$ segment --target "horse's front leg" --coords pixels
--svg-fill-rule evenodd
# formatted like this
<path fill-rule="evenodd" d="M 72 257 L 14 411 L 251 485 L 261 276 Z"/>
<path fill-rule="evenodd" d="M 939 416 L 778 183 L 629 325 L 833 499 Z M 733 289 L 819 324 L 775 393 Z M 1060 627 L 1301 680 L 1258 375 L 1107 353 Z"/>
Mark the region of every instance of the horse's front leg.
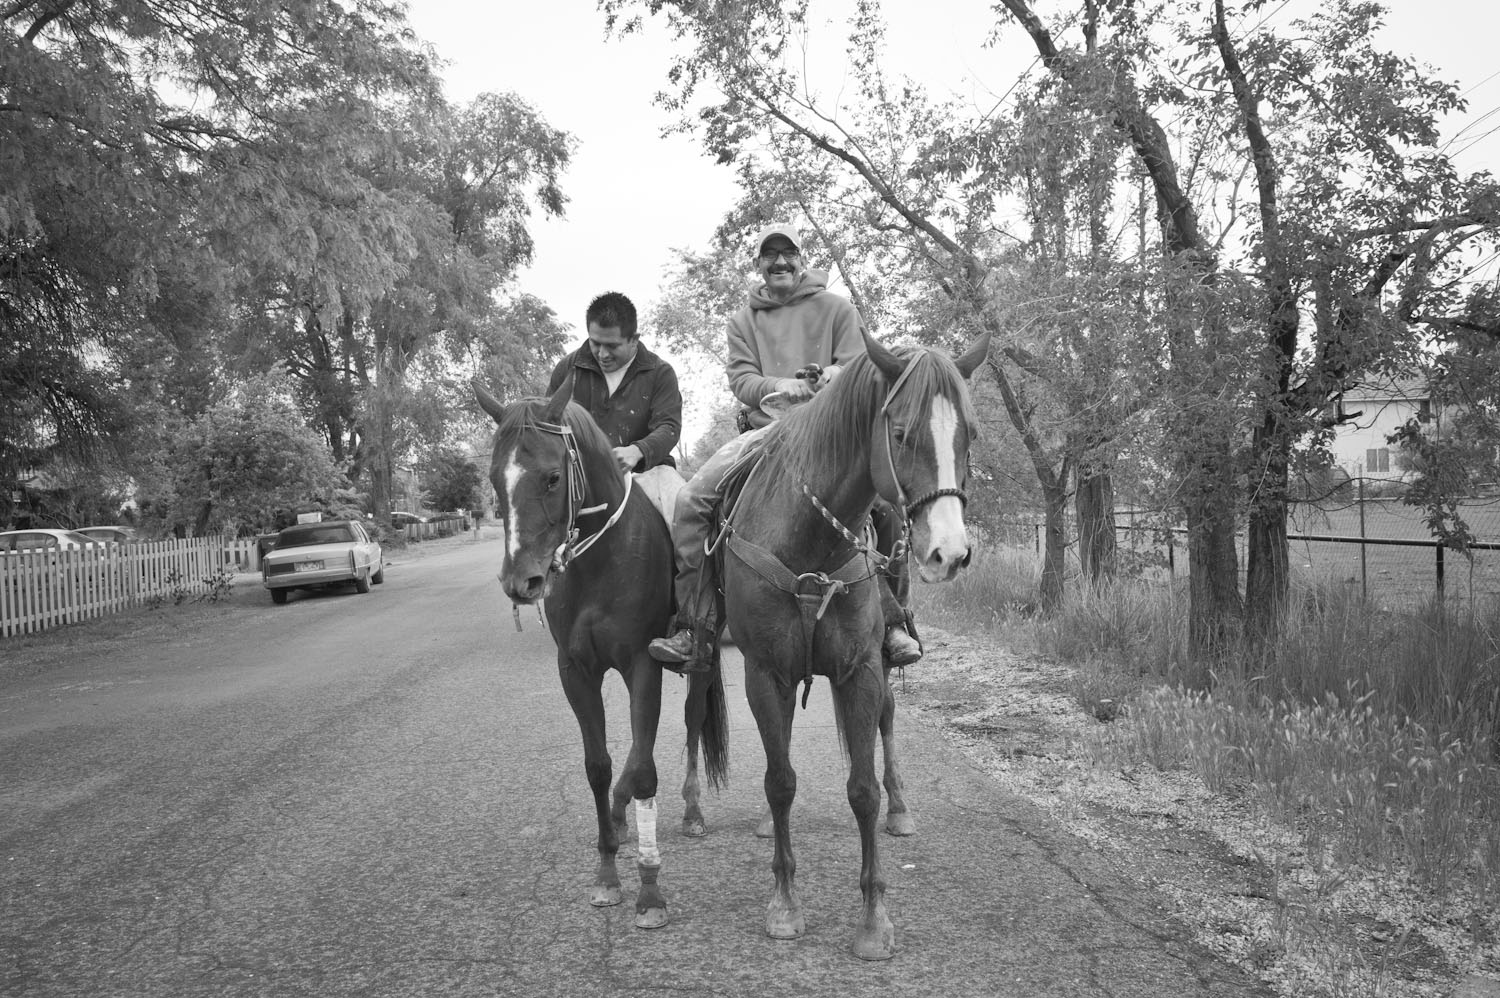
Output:
<path fill-rule="evenodd" d="M 795 884 L 796 862 L 790 840 L 789 818 L 797 783 L 796 773 L 791 764 L 789 748 L 795 705 L 795 684 L 788 683 L 779 690 L 768 666 L 745 653 L 745 676 L 746 694 L 760 733 L 767 762 L 764 789 L 774 828 L 774 852 L 772 866 L 775 884 L 767 912 L 767 934 L 774 938 L 785 939 L 799 938 L 805 931 L 805 918 L 802 903 Z"/>
<path fill-rule="evenodd" d="M 878 665 L 858 669 L 842 686 L 835 687 L 835 709 L 841 713 L 850 763 L 847 794 L 859 828 L 862 851 L 860 883 L 863 901 L 860 921 L 852 946 L 855 956 L 867 960 L 890 959 L 894 953 L 894 927 L 887 913 L 884 898 L 887 885 L 880 866 L 876 828 L 880 807 L 880 790 L 874 767 L 874 744 L 886 692 L 884 676 Z"/>
<path fill-rule="evenodd" d="M 611 817 L 609 802 L 612 767 L 605 736 L 605 714 L 601 692 L 602 674 L 588 671 L 581 663 L 570 663 L 559 657 L 560 675 L 565 694 L 579 724 L 584 750 L 585 773 L 594 799 L 598 829 L 597 845 L 599 861 L 589 903 L 598 906 L 618 905 L 622 898 L 616 863 L 620 834 Z"/>
<path fill-rule="evenodd" d="M 637 842 L 637 868 L 640 884 L 636 904 L 635 926 L 642 928 L 658 928 L 668 923 L 667 907 L 658 883 L 661 860 L 656 834 L 657 824 L 656 798 L 658 779 L 654 761 L 654 746 L 659 724 L 662 680 L 662 671 L 643 650 L 633 658 L 626 677 L 630 692 L 632 744 L 628 760 L 614 795 L 615 812 L 623 822 L 625 804 L 633 799 L 635 803 Z"/>
<path fill-rule="evenodd" d="M 894 693 L 890 681 L 890 669 L 882 669 L 883 680 L 883 701 L 880 713 L 879 729 L 884 767 L 884 786 L 887 798 L 886 832 L 894 836 L 909 836 L 915 833 L 914 822 L 904 800 L 904 785 L 900 774 L 897 742 L 894 729 L 895 707 Z"/>

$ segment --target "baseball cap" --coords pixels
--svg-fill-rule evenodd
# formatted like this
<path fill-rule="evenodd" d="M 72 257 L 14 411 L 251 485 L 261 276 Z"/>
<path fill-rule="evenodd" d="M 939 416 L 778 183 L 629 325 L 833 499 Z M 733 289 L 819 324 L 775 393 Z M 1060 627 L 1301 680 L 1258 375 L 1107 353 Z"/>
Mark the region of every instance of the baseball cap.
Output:
<path fill-rule="evenodd" d="M 773 237 L 782 236 L 791 242 L 794 248 L 801 249 L 802 240 L 797 230 L 788 224 L 780 223 L 773 223 L 762 228 L 757 234 L 753 243 L 753 255 L 759 256 L 766 242 Z"/>

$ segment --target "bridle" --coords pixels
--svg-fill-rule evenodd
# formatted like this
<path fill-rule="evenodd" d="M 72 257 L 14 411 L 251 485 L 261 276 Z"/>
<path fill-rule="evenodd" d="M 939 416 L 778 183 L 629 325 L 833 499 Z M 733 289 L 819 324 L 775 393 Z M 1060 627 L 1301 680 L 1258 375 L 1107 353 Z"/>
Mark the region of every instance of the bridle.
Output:
<path fill-rule="evenodd" d="M 895 444 L 890 407 L 916 365 L 916 359 L 907 364 L 887 394 L 879 413 L 885 433 L 887 465 L 896 494 L 895 506 L 902 521 L 902 536 L 904 541 L 909 534 L 911 521 L 926 506 L 945 496 L 954 496 L 966 509 L 968 500 L 965 490 L 959 487 L 946 487 L 934 489 L 913 501 L 908 501 L 895 467 L 894 454 Z"/>
<path fill-rule="evenodd" d="M 587 484 L 579 448 L 572 430 L 568 425 L 534 421 L 525 427 L 558 436 L 563 440 L 567 455 L 564 466 L 568 495 L 565 539 L 554 552 L 550 569 L 559 574 L 566 571 L 571 562 L 584 553 L 604 535 L 622 516 L 632 488 L 634 475 L 625 475 L 626 491 L 619 504 L 606 522 L 597 531 L 580 540 L 577 519 L 582 516 L 600 512 L 608 508 L 608 502 L 584 508 L 583 504 L 587 491 Z M 549 512 L 547 516 L 549 525 L 554 522 Z"/>

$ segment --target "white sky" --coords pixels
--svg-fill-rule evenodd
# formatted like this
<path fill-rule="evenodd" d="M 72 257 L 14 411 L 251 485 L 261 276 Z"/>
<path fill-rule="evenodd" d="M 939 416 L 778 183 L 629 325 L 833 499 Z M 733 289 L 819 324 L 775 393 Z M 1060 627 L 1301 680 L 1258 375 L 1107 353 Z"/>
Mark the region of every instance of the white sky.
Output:
<path fill-rule="evenodd" d="M 604 289 L 626 292 L 642 310 L 655 299 L 673 247 L 705 250 L 716 224 L 736 197 L 732 172 L 709 161 L 690 137 L 659 134 L 672 120 L 652 102 L 665 80 L 670 42 L 659 29 L 624 39 L 605 39 L 603 17 L 592 0 L 479 3 L 468 0 L 409 0 L 412 25 L 450 64 L 445 75 L 451 100 L 464 101 L 483 91 L 513 91 L 529 101 L 552 126 L 571 132 L 579 143 L 562 183 L 570 201 L 563 221 L 535 221 L 536 261 L 521 276 L 521 288 L 545 300 L 565 321 L 580 329 L 587 300 Z M 892 56 L 899 68 L 936 89 L 950 88 L 988 104 L 1009 85 L 1035 54 L 1017 27 L 1008 28 L 1008 43 L 998 50 L 980 47 L 994 20 L 986 0 L 887 0 Z M 1390 0 L 1387 45 L 1437 67 L 1441 75 L 1470 88 L 1470 121 L 1490 112 L 1494 117 L 1470 125 L 1474 136 L 1500 125 L 1500 81 L 1493 53 L 1500 21 L 1500 4 L 1492 0 Z M 1490 139 L 1461 155 L 1461 168 L 1500 167 L 1500 140 Z M 1278 20 L 1317 0 L 1291 0 L 1265 9 Z M 830 0 L 817 0 L 814 12 L 829 11 Z M 1049 0 L 1038 0 L 1039 10 L 1056 9 Z"/>

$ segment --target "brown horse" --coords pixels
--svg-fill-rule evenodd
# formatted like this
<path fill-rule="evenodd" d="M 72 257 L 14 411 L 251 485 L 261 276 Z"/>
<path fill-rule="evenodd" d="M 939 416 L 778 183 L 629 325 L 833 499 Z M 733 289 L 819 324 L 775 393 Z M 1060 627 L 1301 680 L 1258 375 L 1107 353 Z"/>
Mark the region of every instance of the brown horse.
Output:
<path fill-rule="evenodd" d="M 590 902 L 601 907 L 622 901 L 615 856 L 626 833 L 626 804 L 635 800 L 639 886 L 635 925 L 650 929 L 667 923 L 666 903 L 658 885 L 660 854 L 656 838 L 656 772 L 654 750 L 660 713 L 662 667 L 646 653 L 650 639 L 664 634 L 673 610 L 673 551 L 665 519 L 619 470 L 608 441 L 586 410 L 570 401 L 571 383 L 565 383 L 551 399 L 526 399 L 505 406 L 476 385 L 478 403 L 497 423 L 490 474 L 498 499 L 497 514 L 506 530 L 506 548 L 500 579 L 504 590 L 516 605 L 542 601 L 556 646 L 560 681 L 582 732 L 587 779 L 596 803 L 599 862 Z M 701 741 L 706 775 L 716 787 L 728 772 L 728 722 L 722 677 L 715 660 L 712 672 L 692 674 L 686 704 L 692 765 L 682 792 L 688 804 L 683 823 L 686 834 L 703 834 L 698 801 L 697 749 Z M 632 745 L 611 798 L 612 761 L 607 750 L 602 684 L 609 670 L 618 671 L 629 689 Z"/>
<path fill-rule="evenodd" d="M 950 581 L 970 559 L 964 512 L 969 447 L 976 426 L 966 380 L 988 352 L 988 335 L 955 360 L 927 348 L 894 354 L 866 335 L 867 352 L 818 395 L 783 418 L 763 443 L 762 456 L 731 501 L 724 566 L 725 618 L 744 655 L 746 692 L 766 753 L 765 791 L 774 829 L 774 890 L 766 914 L 768 935 L 794 939 L 805 932 L 804 912 L 796 887 L 789 817 L 797 786 L 789 752 L 797 685 L 820 675 L 831 680 L 836 720 L 849 758 L 848 799 L 860 829 L 863 906 L 852 949 L 861 959 L 887 959 L 894 953 L 894 929 L 886 911 L 876 832 L 881 796 L 874 764 L 874 738 L 892 703 L 880 653 L 884 627 L 875 578 L 884 560 L 858 536 L 878 494 L 904 517 L 913 566 L 923 582 Z"/>

